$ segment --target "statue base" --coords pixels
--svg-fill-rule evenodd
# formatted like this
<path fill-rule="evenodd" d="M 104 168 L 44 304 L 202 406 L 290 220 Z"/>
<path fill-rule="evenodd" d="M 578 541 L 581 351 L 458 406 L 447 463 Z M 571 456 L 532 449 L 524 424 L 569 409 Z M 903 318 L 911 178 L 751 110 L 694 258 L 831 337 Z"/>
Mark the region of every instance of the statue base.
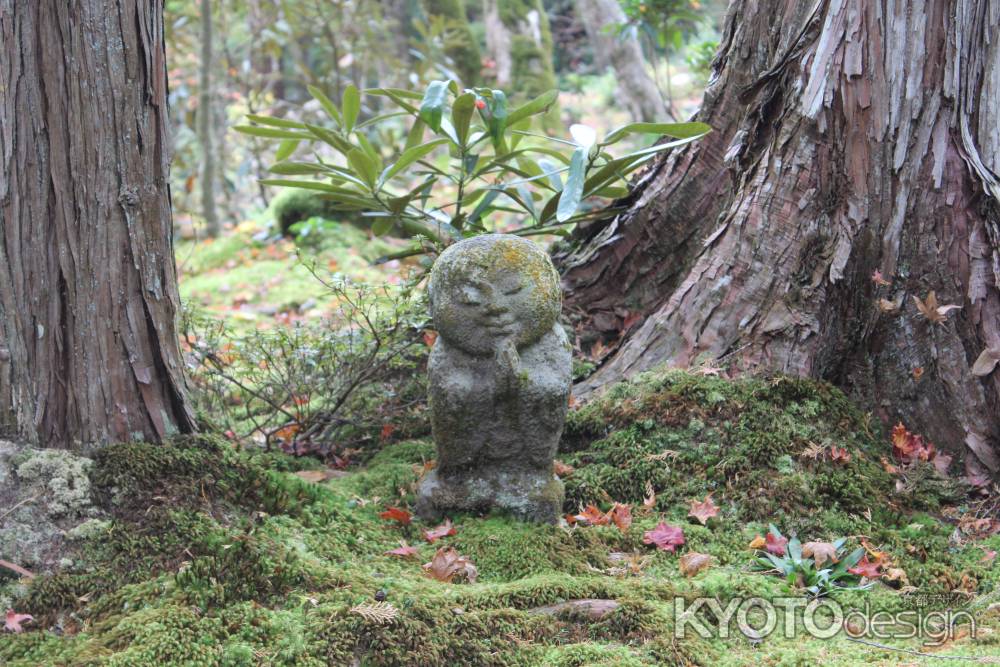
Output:
<path fill-rule="evenodd" d="M 556 523 L 561 515 L 564 498 L 563 484 L 550 472 L 546 473 L 502 470 L 461 472 L 440 476 L 436 470 L 430 472 L 421 482 L 417 493 L 416 512 L 422 518 L 429 521 L 437 521 L 450 512 L 467 512 L 481 514 L 494 510 L 499 510 L 509 513 L 519 519 L 539 523 Z"/>

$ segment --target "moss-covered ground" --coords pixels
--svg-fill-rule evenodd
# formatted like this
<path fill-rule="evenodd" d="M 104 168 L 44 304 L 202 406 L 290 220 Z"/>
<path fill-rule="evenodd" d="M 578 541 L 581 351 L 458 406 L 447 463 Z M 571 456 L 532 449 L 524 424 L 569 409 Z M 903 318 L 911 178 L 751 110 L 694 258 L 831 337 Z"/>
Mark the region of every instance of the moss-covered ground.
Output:
<path fill-rule="evenodd" d="M 879 460 L 891 450 L 887 437 L 840 393 L 826 385 L 784 377 L 734 380 L 670 370 L 615 387 L 602 398 L 571 413 L 559 459 L 574 468 L 565 477 L 568 513 L 585 504 L 630 503 L 635 517 L 631 528 L 525 525 L 501 516 L 455 516 L 457 534 L 428 545 L 419 520 L 405 527 L 378 517 L 387 506 L 409 507 L 416 481 L 434 455 L 432 443 L 418 440 L 388 444 L 363 467 L 315 484 L 294 474 L 310 460 L 237 451 L 231 443 L 209 436 L 182 439 L 167 445 L 123 444 L 104 449 L 91 472 L 94 497 L 113 519 L 86 547 L 77 569 L 27 582 L 1 581 L 18 612 L 35 614 L 27 632 L 0 636 L 0 665 L 561 665 L 822 665 L 935 664 L 941 661 L 901 651 L 1000 662 L 1000 609 L 996 608 L 1000 571 L 982 556 L 1000 548 L 1000 536 L 975 541 L 957 534 L 953 519 L 967 507 L 966 488 L 930 474 L 899 489 Z M 892 611 L 965 607 L 977 617 L 976 637 L 965 626 L 941 646 L 925 646 L 920 639 L 865 639 L 894 649 L 851 641 L 843 632 L 828 640 L 778 632 L 752 643 L 737 630 L 727 638 L 675 637 L 675 599 L 715 598 L 724 606 L 734 598 L 802 595 L 782 578 L 751 572 L 749 542 L 772 522 L 803 540 L 866 539 L 906 572 L 912 590 L 879 582 L 870 590 L 837 592 L 833 599 L 843 606 Z M 445 583 L 424 576 L 421 568 L 444 543 L 478 566 L 476 583 Z M 538 613 L 537 608 L 586 597 L 617 600 L 619 607 L 603 617 Z M 643 533 L 662 521 L 683 527 L 687 542 L 675 555 L 643 544 Z M 711 493 L 721 512 L 703 527 L 687 517 L 688 502 Z M 688 550 L 712 554 L 712 565 L 691 578 L 680 574 L 678 558 Z M 614 570 L 613 552 L 649 555 L 646 565 L 627 575 Z M 817 446 L 846 447 L 850 462 L 810 456 Z M 384 555 L 405 540 L 419 551 L 416 559 Z M 352 609 L 384 599 L 393 610 L 362 614 Z M 656 494 L 652 508 L 642 509 L 650 487 Z"/>

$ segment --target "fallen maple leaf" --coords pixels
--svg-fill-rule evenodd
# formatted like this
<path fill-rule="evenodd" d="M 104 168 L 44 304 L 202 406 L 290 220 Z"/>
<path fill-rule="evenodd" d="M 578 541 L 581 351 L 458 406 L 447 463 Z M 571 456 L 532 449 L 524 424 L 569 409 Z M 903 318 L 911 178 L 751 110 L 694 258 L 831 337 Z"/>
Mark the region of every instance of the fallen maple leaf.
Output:
<path fill-rule="evenodd" d="M 427 330 L 423 334 L 423 342 L 428 348 L 433 347 L 436 342 L 438 335 L 437 331 Z"/>
<path fill-rule="evenodd" d="M 899 582 L 900 585 L 907 586 L 909 585 L 908 577 L 904 570 L 900 568 L 889 568 L 885 570 L 884 578 L 886 581 Z"/>
<path fill-rule="evenodd" d="M 749 543 L 748 548 L 752 550 L 760 550 L 764 549 L 766 545 L 766 541 L 764 537 L 760 535 L 758 535 Z"/>
<path fill-rule="evenodd" d="M 13 611 L 13 609 L 7 609 L 6 612 L 5 630 L 9 632 L 18 633 L 24 631 L 21 624 L 33 621 L 33 616 L 29 614 L 19 614 Z"/>
<path fill-rule="evenodd" d="M 396 429 L 397 428 L 395 424 L 387 423 L 382 426 L 380 433 L 380 440 L 384 442 L 388 441 L 391 436 Z"/>
<path fill-rule="evenodd" d="M 338 475 L 343 473 L 327 469 L 325 470 L 303 470 L 295 472 L 296 476 L 306 481 L 313 483 L 320 483 Z"/>
<path fill-rule="evenodd" d="M 933 323 L 942 324 L 947 320 L 947 313 L 953 310 L 962 308 L 961 306 L 952 304 L 942 305 L 938 305 L 938 303 L 935 291 L 930 291 L 927 296 L 923 301 L 916 296 L 912 297 L 919 311 L 925 318 Z"/>
<path fill-rule="evenodd" d="M 570 475 L 575 471 L 574 467 L 557 459 L 553 461 L 553 472 L 560 477 L 566 477 Z"/>
<path fill-rule="evenodd" d="M 584 508 L 580 514 L 567 516 L 567 521 L 571 524 L 579 522 L 589 526 L 606 525 L 610 522 L 610 517 L 594 505 L 589 505 Z"/>
<path fill-rule="evenodd" d="M 379 514 L 379 517 L 386 520 L 392 520 L 404 525 L 410 524 L 412 516 L 408 511 L 395 507 L 391 506 Z"/>
<path fill-rule="evenodd" d="M 783 536 L 775 534 L 769 531 L 765 537 L 765 550 L 770 553 L 777 556 L 784 556 L 786 552 L 786 547 L 788 543 L 788 539 Z"/>
<path fill-rule="evenodd" d="M 981 559 L 981 562 L 988 564 L 992 563 L 996 559 L 998 552 L 995 550 L 990 550 L 983 548 L 984 554 Z"/>
<path fill-rule="evenodd" d="M 891 285 L 891 281 L 886 280 L 880 270 L 876 269 L 872 275 L 872 281 L 877 285 L 882 286 L 886 286 Z"/>
<path fill-rule="evenodd" d="M 837 549 L 832 543 L 812 541 L 814 542 L 807 542 L 802 545 L 802 555 L 806 557 L 812 557 L 817 567 L 818 568 L 828 561 L 831 563 L 837 563 L 838 559 L 836 554 Z"/>
<path fill-rule="evenodd" d="M 846 448 L 841 448 L 833 445 L 830 449 L 830 458 L 831 462 L 846 463 L 851 461 L 851 455 Z"/>
<path fill-rule="evenodd" d="M 423 531 L 424 536 L 428 542 L 433 543 L 438 539 L 448 536 L 456 535 L 457 531 L 450 520 L 451 519 L 446 519 L 444 523 L 432 529 Z"/>
<path fill-rule="evenodd" d="M 669 525 L 664 522 L 660 522 L 653 530 L 644 532 L 643 541 L 646 544 L 654 544 L 657 548 L 675 553 L 677 547 L 683 545 L 685 541 L 683 530 L 678 527 Z"/>
<path fill-rule="evenodd" d="M 632 523 L 632 517 L 629 505 L 616 503 L 609 514 L 611 520 L 623 534 L 627 532 Z"/>
<path fill-rule="evenodd" d="M 688 552 L 681 556 L 679 560 L 679 568 L 681 573 L 688 577 L 692 577 L 710 565 L 712 557 L 707 554 L 696 552 Z"/>
<path fill-rule="evenodd" d="M 1000 347 L 984 349 L 974 363 L 971 370 L 972 374 L 979 377 L 983 377 L 992 373 L 1000 361 Z"/>
<path fill-rule="evenodd" d="M 461 575 L 465 577 L 469 583 L 474 583 L 478 575 L 477 569 L 468 558 L 459 555 L 453 547 L 441 547 L 435 554 L 432 561 L 423 565 L 423 569 L 427 575 L 439 581 L 450 582 L 457 576 Z"/>
<path fill-rule="evenodd" d="M 879 561 L 869 561 L 867 553 L 862 558 L 855 567 L 850 568 L 848 572 L 871 579 L 877 578 L 883 575 L 881 574 Z"/>
<path fill-rule="evenodd" d="M 402 542 L 400 547 L 390 550 L 384 552 L 384 555 L 391 555 L 406 558 L 414 557 L 418 556 L 418 550 L 414 547 L 409 545 L 405 542 Z"/>
<path fill-rule="evenodd" d="M 706 525 L 709 519 L 718 515 L 719 509 L 712 500 L 712 495 L 710 492 L 704 500 L 700 502 L 693 500 L 690 501 L 690 510 L 688 516 L 697 519 L 702 525 Z"/>
<path fill-rule="evenodd" d="M 912 370 L 912 374 L 915 381 L 919 381 L 922 377 L 924 373 L 924 367 L 916 367 Z"/>

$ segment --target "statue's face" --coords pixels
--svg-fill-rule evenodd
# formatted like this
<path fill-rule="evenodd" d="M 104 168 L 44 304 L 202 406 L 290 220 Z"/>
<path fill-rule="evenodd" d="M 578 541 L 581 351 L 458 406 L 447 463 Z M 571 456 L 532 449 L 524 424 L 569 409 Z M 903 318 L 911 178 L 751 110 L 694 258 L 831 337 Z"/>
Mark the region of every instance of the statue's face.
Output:
<path fill-rule="evenodd" d="M 557 318 L 561 305 L 558 277 L 547 255 L 532 242 L 515 236 L 495 234 L 466 239 L 448 248 L 438 259 L 433 267 L 429 290 L 432 314 L 437 331 L 449 343 L 475 356 L 489 356 L 510 340 L 519 348 L 535 342 L 551 329 Z"/>

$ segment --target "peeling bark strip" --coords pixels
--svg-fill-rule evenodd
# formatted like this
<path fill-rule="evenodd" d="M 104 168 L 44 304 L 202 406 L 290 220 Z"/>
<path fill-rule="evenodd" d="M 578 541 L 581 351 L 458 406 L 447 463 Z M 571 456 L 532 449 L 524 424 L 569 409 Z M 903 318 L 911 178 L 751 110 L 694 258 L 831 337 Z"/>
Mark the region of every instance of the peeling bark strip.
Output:
<path fill-rule="evenodd" d="M 0 0 L 0 347 L 7 352 L 0 361 L 0 431 L 36 443 L 62 446 L 139 438 L 155 440 L 177 430 L 192 430 L 195 421 L 186 400 L 182 363 L 175 330 L 178 297 L 172 246 L 168 182 L 169 146 L 161 0 Z"/>
<path fill-rule="evenodd" d="M 572 248 L 557 258 L 563 268 L 568 307 L 584 341 L 616 339 L 641 313 L 643 320 L 574 394 L 581 397 L 610 382 L 665 362 L 684 367 L 700 357 L 734 359 L 742 368 L 775 370 L 830 379 L 876 407 L 884 421 L 900 419 L 944 448 L 969 451 L 968 467 L 1000 471 L 1000 371 L 979 378 L 970 370 L 983 350 L 1000 345 L 1000 0 L 817 0 L 732 0 L 705 103 L 697 118 L 716 128 L 708 137 L 660 159 L 643 178 L 631 208 L 616 218 L 578 231 Z M 941 303 L 960 304 L 943 326 L 931 324 L 918 313 L 911 297 L 924 298 L 933 289 Z M 902 305 L 896 314 L 878 310 L 880 297 Z M 892 284 L 880 287 L 870 278 L 877 268 Z"/>

